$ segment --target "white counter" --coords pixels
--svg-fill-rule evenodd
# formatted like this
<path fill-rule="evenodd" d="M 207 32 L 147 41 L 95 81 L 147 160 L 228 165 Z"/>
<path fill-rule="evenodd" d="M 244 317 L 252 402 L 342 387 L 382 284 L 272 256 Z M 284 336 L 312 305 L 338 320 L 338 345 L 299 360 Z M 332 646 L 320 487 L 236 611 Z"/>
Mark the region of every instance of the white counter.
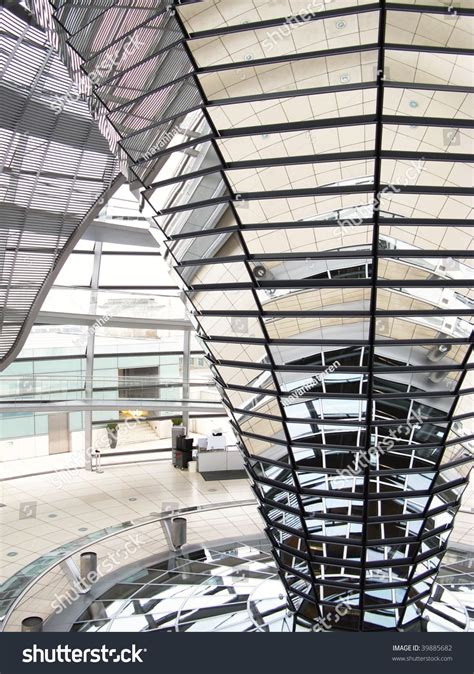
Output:
<path fill-rule="evenodd" d="M 244 470 L 244 461 L 240 451 L 235 447 L 230 448 L 211 450 L 199 450 L 197 458 L 198 464 L 197 468 L 199 472 L 208 472 L 234 470 Z"/>

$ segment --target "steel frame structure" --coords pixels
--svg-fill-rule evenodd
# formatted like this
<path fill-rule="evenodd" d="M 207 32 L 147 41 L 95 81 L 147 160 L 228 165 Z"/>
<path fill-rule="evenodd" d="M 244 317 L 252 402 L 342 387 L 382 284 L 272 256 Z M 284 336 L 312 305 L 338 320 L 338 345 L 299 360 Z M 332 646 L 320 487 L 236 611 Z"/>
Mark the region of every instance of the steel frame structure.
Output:
<path fill-rule="evenodd" d="M 425 4 L 381 0 L 308 12 L 303 2 L 293 2 L 293 17 L 286 17 L 278 3 L 240 2 L 234 12 L 231 1 L 169 3 L 144 0 L 98 2 L 33 0 L 37 15 L 90 99 L 98 124 L 156 217 L 166 239 L 170 263 L 178 272 L 223 400 L 238 434 L 292 612 L 302 624 L 332 619 L 341 603 L 348 609 L 337 622 L 338 630 L 423 630 L 423 610 L 429 601 L 472 461 L 469 399 L 472 343 L 472 246 L 468 242 L 472 190 L 469 183 L 472 94 L 468 72 L 474 53 L 467 41 L 474 11 L 460 2 L 454 10 L 438 0 Z M 115 60 L 106 77 L 97 78 L 103 58 Z M 121 59 L 132 37 L 139 47 Z M 414 177 L 407 172 L 415 162 L 422 167 Z"/>
<path fill-rule="evenodd" d="M 0 59 L 0 86 L 2 114 L 0 129 L 2 140 L 1 164 L 2 182 L 0 241 L 1 282 L 0 299 L 0 368 L 4 368 L 12 361 L 24 342 L 45 297 L 68 254 L 100 207 L 96 202 L 116 189 L 118 182 L 118 164 L 92 118 L 85 101 L 77 101 L 69 97 L 73 84 L 68 72 L 47 40 L 45 34 L 33 20 L 26 22 L 26 12 L 19 6 L 16 15 L 5 8 L 0 9 L 2 55 Z M 62 95 L 67 103 L 58 115 L 53 106 Z"/>

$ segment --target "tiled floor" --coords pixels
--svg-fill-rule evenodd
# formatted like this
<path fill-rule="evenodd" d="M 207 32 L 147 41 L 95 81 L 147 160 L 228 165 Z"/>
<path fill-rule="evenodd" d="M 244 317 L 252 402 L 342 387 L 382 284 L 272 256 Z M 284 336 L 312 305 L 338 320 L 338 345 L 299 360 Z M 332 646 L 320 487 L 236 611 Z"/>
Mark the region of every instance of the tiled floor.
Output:
<path fill-rule="evenodd" d="M 253 496 L 247 480 L 230 480 L 222 482 L 205 482 L 199 474 L 192 474 L 172 468 L 170 460 L 128 465 L 105 466 L 103 475 L 76 469 L 31 477 L 22 477 L 0 483 L 0 522 L 0 583 L 41 555 L 88 532 L 92 532 L 117 523 L 164 510 L 168 506 L 179 507 L 247 499 Z"/>
<path fill-rule="evenodd" d="M 72 452 L 42 456 L 18 460 L 6 460 L 0 461 L 0 478 L 5 479 L 71 468 L 83 467 L 84 463 L 84 450 L 80 448 Z M 131 462 L 135 459 L 141 461 L 147 458 L 152 459 L 163 458 L 158 454 L 148 454 L 149 450 L 160 449 L 170 449 L 171 438 L 158 438 L 142 442 L 133 442 L 128 445 L 123 443 L 114 450 L 106 449 L 102 451 L 102 456 L 105 462 L 114 463 Z M 132 456 L 126 452 L 134 452 L 137 456 Z M 107 456 L 113 452 L 116 456 Z"/>
<path fill-rule="evenodd" d="M 104 466 L 103 474 L 92 473 L 81 469 L 74 469 L 30 477 L 21 477 L 0 482 L 0 583 L 41 555 L 65 543 L 108 526 L 163 510 L 168 506 L 180 507 L 245 499 L 253 496 L 247 480 L 230 480 L 222 482 L 205 482 L 200 475 L 174 469 L 168 459 L 126 465 Z M 474 517 L 471 510 L 474 494 L 472 484 L 464 495 L 462 509 L 458 514 L 455 527 L 450 539 L 450 545 L 474 546 Z"/>

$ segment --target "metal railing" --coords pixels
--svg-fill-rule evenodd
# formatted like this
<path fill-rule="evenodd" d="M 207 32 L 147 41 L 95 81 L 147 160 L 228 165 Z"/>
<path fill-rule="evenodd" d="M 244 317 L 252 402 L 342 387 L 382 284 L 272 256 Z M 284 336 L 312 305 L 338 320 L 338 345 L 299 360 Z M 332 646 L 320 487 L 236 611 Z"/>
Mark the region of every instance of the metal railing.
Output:
<path fill-rule="evenodd" d="M 110 394 L 116 392 L 116 398 L 133 399 L 141 398 L 163 400 L 179 399 L 183 397 L 184 389 L 192 389 L 193 395 L 187 396 L 200 402 L 217 402 L 221 399 L 210 377 L 201 379 L 196 378 L 187 380 L 180 378 L 170 378 L 164 379 L 157 376 L 136 377 L 132 376 L 101 377 L 97 376 L 90 378 L 83 376 L 58 376 L 48 374 L 35 376 L 0 376 L 0 400 L 5 402 L 13 400 L 24 401 L 37 399 L 44 400 L 71 400 L 84 398 L 86 391 L 92 391 L 92 398 L 102 400 L 114 399 Z"/>
<path fill-rule="evenodd" d="M 219 503 L 169 510 L 130 522 L 106 528 L 66 544 L 39 558 L 22 569 L 0 586 L 0 631 L 20 631 L 22 620 L 30 614 L 46 619 L 55 613 L 54 599 L 77 591 L 73 569 L 80 567 L 80 554 L 93 549 L 99 560 L 116 556 L 129 543 L 131 533 L 139 530 L 137 553 L 124 556 L 123 563 L 115 566 L 114 573 L 132 563 L 171 549 L 165 527 L 161 525 L 179 516 L 186 516 L 189 520 L 187 543 L 191 545 L 201 545 L 203 541 L 200 524 L 204 524 L 206 531 L 215 531 L 215 540 L 222 538 L 222 520 L 226 518 L 226 528 L 230 536 L 242 537 L 240 530 L 232 521 L 232 517 L 245 518 L 245 533 L 261 533 L 263 527 L 256 507 L 257 503 L 254 499 Z M 203 522 L 198 515 L 216 510 L 229 512 L 229 516 Z M 252 508 L 251 514 L 242 509 Z"/>

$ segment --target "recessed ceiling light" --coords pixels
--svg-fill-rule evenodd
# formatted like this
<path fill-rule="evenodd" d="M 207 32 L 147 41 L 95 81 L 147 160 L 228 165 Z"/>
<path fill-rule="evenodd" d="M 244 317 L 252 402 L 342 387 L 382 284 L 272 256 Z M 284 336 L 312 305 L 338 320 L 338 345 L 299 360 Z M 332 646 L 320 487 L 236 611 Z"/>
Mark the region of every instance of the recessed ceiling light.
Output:
<path fill-rule="evenodd" d="M 350 82 L 350 77 L 347 73 L 340 75 L 340 80 L 343 84 L 344 83 Z"/>
<path fill-rule="evenodd" d="M 244 57 L 246 58 L 244 59 L 248 61 L 253 59 L 253 55 L 252 54 L 248 54 Z"/>
<path fill-rule="evenodd" d="M 262 139 L 266 139 L 268 138 L 268 134 L 266 133 L 265 133 L 261 135 Z"/>
<path fill-rule="evenodd" d="M 340 20 L 336 22 L 336 27 L 338 30 L 342 29 L 346 27 L 346 25 L 345 21 L 341 20 Z"/>
<path fill-rule="evenodd" d="M 412 100 L 409 102 L 409 106 L 412 108 L 417 108 L 418 106 L 418 102 L 414 100 Z"/>

